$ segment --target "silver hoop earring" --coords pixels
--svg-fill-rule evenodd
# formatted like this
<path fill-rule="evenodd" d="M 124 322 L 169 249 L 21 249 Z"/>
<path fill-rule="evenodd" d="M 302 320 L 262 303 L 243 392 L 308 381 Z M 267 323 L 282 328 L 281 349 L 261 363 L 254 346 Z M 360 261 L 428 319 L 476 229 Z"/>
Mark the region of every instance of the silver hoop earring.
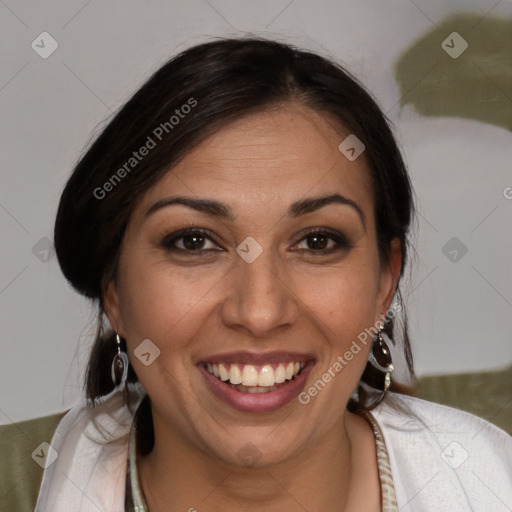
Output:
<path fill-rule="evenodd" d="M 116 333 L 117 352 L 114 357 L 112 362 L 111 369 L 111 374 L 112 380 L 116 389 L 122 389 L 125 387 L 126 383 L 129 365 L 129 360 L 126 352 L 121 350 L 121 340 L 120 335 Z"/>

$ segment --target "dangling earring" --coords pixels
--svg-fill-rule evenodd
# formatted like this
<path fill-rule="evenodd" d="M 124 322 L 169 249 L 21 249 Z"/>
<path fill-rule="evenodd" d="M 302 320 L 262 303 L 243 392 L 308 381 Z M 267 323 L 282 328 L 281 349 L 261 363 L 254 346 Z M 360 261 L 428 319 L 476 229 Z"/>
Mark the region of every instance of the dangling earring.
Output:
<path fill-rule="evenodd" d="M 372 343 L 372 346 L 369 357 L 369 361 L 374 368 L 385 374 L 384 376 L 383 391 L 387 391 L 391 384 L 391 375 L 394 369 L 392 362 L 391 354 L 387 345 L 384 341 L 382 334 L 384 330 L 384 325 L 381 323 L 377 334 Z"/>
<path fill-rule="evenodd" d="M 129 361 L 127 353 L 121 350 L 121 340 L 120 336 L 116 332 L 117 352 L 113 359 L 111 369 L 111 374 L 112 380 L 116 389 L 124 389 L 126 383 L 129 365 Z"/>
<path fill-rule="evenodd" d="M 361 384 L 369 386 L 382 392 L 386 392 L 391 384 L 391 377 L 394 367 L 389 349 L 383 338 L 384 325 L 381 322 L 378 333 L 373 338 L 368 361 L 364 372 L 362 376 Z"/>

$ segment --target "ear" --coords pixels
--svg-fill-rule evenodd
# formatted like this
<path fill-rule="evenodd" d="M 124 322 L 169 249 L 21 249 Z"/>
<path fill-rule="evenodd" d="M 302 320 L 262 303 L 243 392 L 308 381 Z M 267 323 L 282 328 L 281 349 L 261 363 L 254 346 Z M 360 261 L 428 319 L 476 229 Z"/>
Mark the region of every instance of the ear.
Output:
<path fill-rule="evenodd" d="M 400 275 L 402 265 L 401 250 L 401 246 L 399 238 L 395 237 L 390 243 L 389 256 L 389 261 L 381 270 L 377 305 L 378 311 L 381 315 L 385 315 L 390 307 L 393 300 Z"/>
<path fill-rule="evenodd" d="M 106 288 L 103 297 L 103 301 L 105 312 L 114 331 L 122 337 L 125 337 L 124 326 L 122 320 L 119 303 L 119 297 L 116 283 L 111 279 Z"/>

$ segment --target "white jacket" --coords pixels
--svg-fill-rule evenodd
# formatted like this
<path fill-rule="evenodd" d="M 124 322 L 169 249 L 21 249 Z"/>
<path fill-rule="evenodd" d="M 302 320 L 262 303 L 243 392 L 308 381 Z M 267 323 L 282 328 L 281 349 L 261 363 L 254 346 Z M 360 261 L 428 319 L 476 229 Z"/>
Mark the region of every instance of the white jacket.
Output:
<path fill-rule="evenodd" d="M 512 437 L 497 427 L 475 416 L 455 409 L 414 398 L 393 394 L 371 412 L 381 427 L 389 456 L 399 512 L 512 512 Z M 56 452 L 57 458 L 44 472 L 35 512 L 123 512 L 129 435 L 133 415 L 124 404 L 120 393 L 113 393 L 94 411 L 88 410 L 84 401 L 72 408 L 60 422 L 50 445 Z M 133 412 L 140 401 L 143 392 L 139 389 L 134 395 Z"/>

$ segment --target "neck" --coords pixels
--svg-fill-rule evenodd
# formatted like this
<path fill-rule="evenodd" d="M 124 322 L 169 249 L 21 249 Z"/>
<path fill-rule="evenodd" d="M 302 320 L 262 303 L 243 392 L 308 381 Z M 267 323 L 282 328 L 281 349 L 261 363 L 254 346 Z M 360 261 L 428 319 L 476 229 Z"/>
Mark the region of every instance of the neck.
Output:
<path fill-rule="evenodd" d="M 321 439 L 315 446 L 310 446 L 294 457 L 277 465 L 259 468 L 234 467 L 199 450 L 172 431 L 159 418 L 154 418 L 155 446 L 150 454 L 138 460 L 139 476 L 148 507 L 150 512 L 157 512 L 171 509 L 187 511 L 212 512 L 240 509 L 250 512 L 268 512 L 278 510 L 285 512 L 300 510 L 327 510 L 346 511 L 351 510 L 357 493 L 371 497 L 370 502 L 364 500 L 365 510 L 374 510 L 375 492 L 368 493 L 368 488 L 374 490 L 378 475 L 373 469 L 375 458 L 373 436 L 366 421 L 347 412 Z M 371 437 L 371 449 L 363 439 L 369 432 Z"/>

